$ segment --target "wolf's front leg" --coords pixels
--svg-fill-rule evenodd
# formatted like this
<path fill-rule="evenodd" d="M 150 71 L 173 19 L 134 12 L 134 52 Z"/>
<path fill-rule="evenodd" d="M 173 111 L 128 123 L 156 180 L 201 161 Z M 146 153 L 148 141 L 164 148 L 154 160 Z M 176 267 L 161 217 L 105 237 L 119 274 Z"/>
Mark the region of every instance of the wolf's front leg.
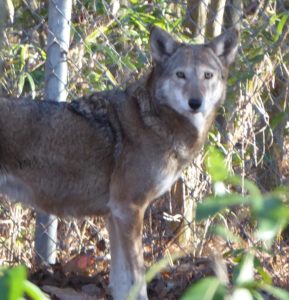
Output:
<path fill-rule="evenodd" d="M 111 260 L 110 283 L 114 300 L 126 300 L 131 289 L 136 283 L 140 283 L 140 291 L 139 289 L 137 300 L 148 300 L 146 284 L 144 281 L 144 265 L 142 243 L 143 217 L 144 213 L 144 209 L 134 207 L 133 209 L 128 206 L 128 204 L 115 202 L 110 201 L 111 213 L 109 220 L 109 229 L 111 252 Z"/>

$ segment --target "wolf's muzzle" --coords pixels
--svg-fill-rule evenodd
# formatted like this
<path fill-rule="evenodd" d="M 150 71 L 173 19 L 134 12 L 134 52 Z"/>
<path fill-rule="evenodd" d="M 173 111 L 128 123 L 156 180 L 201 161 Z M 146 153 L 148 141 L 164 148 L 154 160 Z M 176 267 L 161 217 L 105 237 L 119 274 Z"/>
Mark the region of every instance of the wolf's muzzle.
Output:
<path fill-rule="evenodd" d="M 188 103 L 191 109 L 195 111 L 199 109 L 200 108 L 202 104 L 202 100 L 198 99 L 191 98 L 193 99 L 189 99 Z"/>

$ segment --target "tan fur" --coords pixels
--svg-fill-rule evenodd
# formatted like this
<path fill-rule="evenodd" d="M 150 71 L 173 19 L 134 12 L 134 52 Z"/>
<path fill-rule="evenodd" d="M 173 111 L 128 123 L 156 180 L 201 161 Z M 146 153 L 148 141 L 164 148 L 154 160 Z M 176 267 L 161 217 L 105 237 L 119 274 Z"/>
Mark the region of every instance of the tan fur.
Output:
<path fill-rule="evenodd" d="M 101 214 L 108 215 L 112 257 L 110 278 L 114 299 L 125 300 L 133 283 L 143 280 L 144 266 L 142 252 L 142 242 L 143 216 L 146 208 L 152 201 L 166 192 L 203 145 L 218 108 L 223 102 L 226 89 L 227 66 L 234 60 L 237 44 L 237 34 L 231 31 L 207 45 L 192 46 L 178 43 L 165 32 L 155 27 L 151 34 L 151 46 L 154 65 L 150 73 L 123 91 L 118 89 L 94 94 L 69 103 L 58 103 L 0 98 L 0 192 L 17 201 L 21 201 L 52 214 L 77 216 Z M 147 299 L 146 286 L 143 282 L 138 296 L 139 300 Z M 204 73 L 213 73 L 213 79 L 204 79 Z"/>

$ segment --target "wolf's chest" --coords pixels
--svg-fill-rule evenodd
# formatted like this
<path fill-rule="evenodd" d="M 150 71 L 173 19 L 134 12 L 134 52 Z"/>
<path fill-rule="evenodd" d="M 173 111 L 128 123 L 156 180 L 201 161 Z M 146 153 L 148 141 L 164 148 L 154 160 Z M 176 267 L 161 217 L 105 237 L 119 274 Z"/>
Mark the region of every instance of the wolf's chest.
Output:
<path fill-rule="evenodd" d="M 155 198 L 157 198 L 164 194 L 165 193 L 170 190 L 171 187 L 174 183 L 180 176 L 181 175 L 181 171 L 177 172 L 174 172 L 165 174 L 161 174 L 161 175 L 158 180 L 156 186 L 156 193 Z"/>
<path fill-rule="evenodd" d="M 173 156 L 172 156 L 157 163 L 157 167 L 153 176 L 154 180 L 154 198 L 157 198 L 162 195 L 169 190 L 174 183 L 180 176 L 184 166 L 176 157 L 174 154 Z"/>

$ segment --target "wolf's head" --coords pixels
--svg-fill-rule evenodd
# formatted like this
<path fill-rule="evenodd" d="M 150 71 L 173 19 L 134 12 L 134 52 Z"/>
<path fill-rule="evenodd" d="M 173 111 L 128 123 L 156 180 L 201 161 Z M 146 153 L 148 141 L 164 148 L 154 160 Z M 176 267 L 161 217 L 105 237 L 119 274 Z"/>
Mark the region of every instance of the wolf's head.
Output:
<path fill-rule="evenodd" d="M 238 42 L 238 32 L 235 30 L 229 30 L 216 38 L 211 42 L 207 44 L 197 45 L 191 45 L 177 42 L 168 33 L 157 27 L 152 28 L 150 40 L 151 52 L 154 64 L 153 92 L 159 104 L 168 106 L 189 119 L 198 130 L 201 130 L 208 118 L 214 113 L 224 100 L 226 91 L 226 83 L 229 65 L 233 62 L 237 52 Z"/>

